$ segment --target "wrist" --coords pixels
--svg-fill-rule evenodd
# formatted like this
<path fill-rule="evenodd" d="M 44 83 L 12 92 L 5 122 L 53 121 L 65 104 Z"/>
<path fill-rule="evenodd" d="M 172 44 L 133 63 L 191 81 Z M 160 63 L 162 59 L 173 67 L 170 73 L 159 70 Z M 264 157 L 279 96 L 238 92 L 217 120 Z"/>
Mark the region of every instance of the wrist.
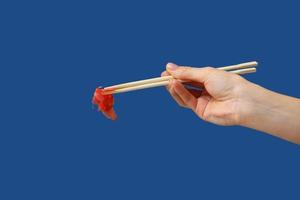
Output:
<path fill-rule="evenodd" d="M 263 88 L 253 83 L 249 82 L 247 82 L 242 88 L 240 99 L 239 114 L 239 125 L 248 127 L 252 127 L 252 123 L 257 123 L 258 120 L 263 120 L 263 117 L 265 117 L 267 112 L 268 113 L 272 113 L 274 109 L 278 106 L 271 101 L 275 98 L 277 98 L 273 96 L 274 94 L 270 91 Z"/>
<path fill-rule="evenodd" d="M 300 123 L 299 125 L 300 117 L 300 100 L 296 98 L 290 97 L 280 94 L 271 91 L 249 82 L 248 82 L 241 88 L 244 88 L 240 92 L 238 115 L 239 117 L 239 125 L 250 128 L 265 132 L 270 134 L 290 141 L 296 143 L 300 144 Z"/>

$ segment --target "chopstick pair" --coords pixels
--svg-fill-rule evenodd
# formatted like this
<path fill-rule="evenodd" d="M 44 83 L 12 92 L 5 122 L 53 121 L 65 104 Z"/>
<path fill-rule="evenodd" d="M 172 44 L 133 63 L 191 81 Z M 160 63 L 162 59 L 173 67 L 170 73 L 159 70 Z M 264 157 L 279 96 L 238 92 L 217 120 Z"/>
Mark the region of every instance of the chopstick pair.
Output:
<path fill-rule="evenodd" d="M 164 86 L 168 85 L 170 80 L 174 78 L 171 76 L 162 76 L 164 77 L 153 78 L 137 81 L 130 82 L 116 85 L 107 87 L 104 88 L 104 90 L 103 94 L 111 94 L 120 93 L 138 90 L 150 88 L 155 87 Z M 222 67 L 217 68 L 217 69 L 226 71 L 237 74 L 245 74 L 257 72 L 255 67 L 259 64 L 255 61 L 251 62 L 243 63 L 235 65 L 228 66 Z"/>

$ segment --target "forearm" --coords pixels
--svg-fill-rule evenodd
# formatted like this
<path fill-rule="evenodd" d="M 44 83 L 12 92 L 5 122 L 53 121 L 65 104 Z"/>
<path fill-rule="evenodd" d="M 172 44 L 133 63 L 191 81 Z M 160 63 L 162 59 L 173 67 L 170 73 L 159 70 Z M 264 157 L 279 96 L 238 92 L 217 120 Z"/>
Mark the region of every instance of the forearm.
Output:
<path fill-rule="evenodd" d="M 273 92 L 251 83 L 248 84 L 247 90 L 243 99 L 243 105 L 241 111 L 241 116 L 243 116 L 241 121 L 241 125 L 247 127 L 259 130 L 273 135 L 290 141 L 296 143 L 300 144 L 300 101 L 299 99 L 283 95 Z"/>

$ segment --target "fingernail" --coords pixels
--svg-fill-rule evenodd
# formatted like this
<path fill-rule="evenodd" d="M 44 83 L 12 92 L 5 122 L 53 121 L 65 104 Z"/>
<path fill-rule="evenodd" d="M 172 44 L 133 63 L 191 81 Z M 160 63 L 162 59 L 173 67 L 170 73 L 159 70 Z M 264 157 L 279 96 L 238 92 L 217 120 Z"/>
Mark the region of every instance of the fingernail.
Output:
<path fill-rule="evenodd" d="M 168 63 L 167 66 L 168 71 L 169 70 L 173 70 L 177 69 L 178 66 L 176 64 L 172 63 Z"/>

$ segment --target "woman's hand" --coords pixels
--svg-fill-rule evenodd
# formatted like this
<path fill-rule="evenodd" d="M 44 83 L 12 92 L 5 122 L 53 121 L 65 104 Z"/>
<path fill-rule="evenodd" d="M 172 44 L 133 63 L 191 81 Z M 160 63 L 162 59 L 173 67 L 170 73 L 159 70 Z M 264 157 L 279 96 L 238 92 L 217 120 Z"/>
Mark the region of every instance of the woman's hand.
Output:
<path fill-rule="evenodd" d="M 250 82 L 238 75 L 216 69 L 209 67 L 200 68 L 184 67 L 169 63 L 161 76 L 172 75 L 174 78 L 167 87 L 168 90 L 178 104 L 184 107 L 189 108 L 195 112 L 201 119 L 220 125 L 240 125 L 266 132 L 278 137 L 300 144 L 300 99 L 295 98 L 279 94 L 266 89 Z M 203 87 L 203 91 L 187 89 L 180 81 L 199 87 Z"/>
<path fill-rule="evenodd" d="M 168 75 L 172 75 L 175 79 L 171 81 L 167 88 L 172 96 L 178 104 L 184 107 L 192 109 L 200 118 L 213 123 L 221 125 L 236 125 L 241 124 L 242 118 L 240 109 L 244 91 L 246 90 L 248 83 L 245 79 L 238 75 L 230 73 L 209 67 L 199 68 L 185 67 L 181 67 L 171 63 L 166 66 L 166 71 L 162 72 L 162 76 Z M 201 86 L 205 89 L 202 91 L 190 90 L 186 89 L 180 81 L 181 81 L 188 82 L 192 85 L 197 87 Z"/>

